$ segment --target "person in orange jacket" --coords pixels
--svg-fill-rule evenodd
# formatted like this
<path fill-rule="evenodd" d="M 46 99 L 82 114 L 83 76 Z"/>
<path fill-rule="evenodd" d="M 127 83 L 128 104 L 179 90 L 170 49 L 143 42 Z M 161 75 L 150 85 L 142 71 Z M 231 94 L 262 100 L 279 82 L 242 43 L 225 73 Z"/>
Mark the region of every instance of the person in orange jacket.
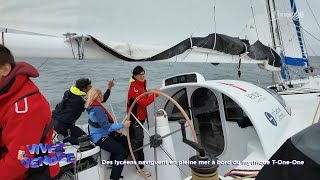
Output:
<path fill-rule="evenodd" d="M 28 78 L 32 77 L 34 78 L 39 76 L 38 71 L 30 64 L 23 62 L 15 62 L 14 58 L 9 49 L 4 46 L 0 45 L 0 127 L 0 180 L 17 180 L 35 177 L 34 171 L 29 171 L 32 169 L 25 168 L 17 157 L 20 147 L 24 147 L 28 145 L 39 144 L 43 136 L 43 144 L 53 144 L 52 141 L 53 128 L 52 127 L 44 137 L 43 135 L 46 127 L 50 124 L 51 118 L 51 113 L 49 104 L 43 95 L 39 91 L 38 87 Z M 60 170 L 59 164 L 52 166 L 42 166 L 40 176 L 36 176 L 44 180 L 51 179 L 57 176 Z M 26 149 L 24 153 L 30 158 L 34 158 L 34 154 L 30 154 Z M 53 156 L 55 154 L 49 154 L 49 156 Z"/>
<path fill-rule="evenodd" d="M 146 86 L 145 73 L 144 69 L 140 66 L 136 66 L 133 71 L 133 75 L 130 81 L 130 87 L 128 92 L 127 107 L 127 114 L 128 112 L 130 107 L 136 98 L 140 95 L 145 92 L 147 92 Z M 132 115 L 130 117 L 131 124 L 129 129 L 130 131 L 130 139 L 133 151 L 134 150 L 143 146 L 143 142 L 144 134 L 142 127 L 141 127 Z M 139 99 L 132 110 L 132 112 L 137 119 L 143 124 L 144 123 L 146 118 L 147 118 L 147 106 L 151 104 L 154 100 L 154 96 L 153 94 L 151 95 L 147 95 Z M 135 156 L 137 161 L 144 161 L 144 154 L 143 149 L 140 150 L 134 153 Z M 138 166 L 142 169 L 146 176 L 151 176 L 151 173 L 146 170 L 142 164 Z M 160 91 L 159 87 L 154 89 L 156 91 Z"/>

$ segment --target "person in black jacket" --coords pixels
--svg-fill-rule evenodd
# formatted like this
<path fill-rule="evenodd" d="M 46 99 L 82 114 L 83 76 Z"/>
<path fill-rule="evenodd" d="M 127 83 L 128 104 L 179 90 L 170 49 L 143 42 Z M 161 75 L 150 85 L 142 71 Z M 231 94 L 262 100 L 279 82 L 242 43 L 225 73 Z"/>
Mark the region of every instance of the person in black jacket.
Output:
<path fill-rule="evenodd" d="M 62 101 L 56 105 L 55 110 L 52 111 L 52 118 L 54 122 L 54 129 L 58 134 L 62 134 L 63 136 L 68 138 L 64 139 L 64 142 L 69 142 L 72 144 L 77 145 L 79 144 L 78 137 L 87 134 L 83 130 L 75 125 L 75 123 L 84 111 L 85 109 L 85 104 L 88 91 L 92 88 L 90 79 L 85 78 L 81 78 L 76 81 L 75 86 L 72 86 L 69 90 L 65 91 Z M 108 82 L 108 88 L 104 94 L 104 98 L 103 102 L 106 102 L 110 95 L 111 90 L 114 85 L 113 80 Z"/>

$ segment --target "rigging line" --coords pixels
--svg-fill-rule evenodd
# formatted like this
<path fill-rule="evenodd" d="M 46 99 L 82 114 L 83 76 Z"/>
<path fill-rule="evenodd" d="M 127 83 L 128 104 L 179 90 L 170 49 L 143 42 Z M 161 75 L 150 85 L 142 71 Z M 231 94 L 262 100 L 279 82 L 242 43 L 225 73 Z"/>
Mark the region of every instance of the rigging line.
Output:
<path fill-rule="evenodd" d="M 317 107 L 317 108 L 314 115 L 313 122 L 312 124 L 315 124 L 316 122 L 316 118 L 320 108 L 320 100 Z M 319 121 L 320 119 L 318 119 L 318 123 Z"/>
<path fill-rule="evenodd" d="M 289 67 L 288 70 L 299 76 L 301 78 L 305 77 L 303 76 L 299 73 L 297 72 L 300 70 L 296 70 L 296 72 L 293 68 Z"/>
<path fill-rule="evenodd" d="M 269 46 L 271 44 L 264 33 L 262 33 L 263 36 L 268 44 Z M 260 29 L 263 29 L 259 23 L 257 23 Z"/>
<path fill-rule="evenodd" d="M 215 50 L 217 39 L 216 41 L 217 36 L 216 25 L 216 6 L 217 0 L 214 0 L 213 13 L 214 30 L 214 35 L 215 33 L 214 40 L 214 44 L 212 49 Z M 206 57 L 205 63 L 203 63 L 203 67 L 207 62 L 209 57 L 209 55 L 207 52 Z M 209 42 L 209 39 L 208 40 Z"/>
<path fill-rule="evenodd" d="M 271 44 L 265 34 L 266 33 L 262 33 L 263 36 L 268 44 L 269 46 Z M 263 29 L 259 22 L 257 23 L 259 28 L 262 30 L 263 30 Z M 246 24 L 245 28 L 241 31 L 241 34 L 243 30 L 244 31 L 247 26 Z M 256 33 L 259 34 L 257 33 L 258 29 L 256 27 Z M 269 19 L 268 19 L 269 22 L 273 20 Z M 255 17 L 254 20 L 255 22 Z M 259 36 L 258 39 L 259 41 Z M 252 3 L 251 1 L 250 3 Z M 252 6 L 251 7 L 252 9 Z M 255 23 L 256 25 L 256 22 Z M 240 37 L 240 34 L 239 35 Z"/>
<path fill-rule="evenodd" d="M 311 33 L 307 31 L 303 28 L 300 28 L 303 30 L 308 34 L 319 42 L 320 42 L 320 39 L 319 39 L 311 34 Z"/>
<path fill-rule="evenodd" d="M 288 49 L 286 48 L 291 44 L 293 44 L 293 41 L 292 41 L 295 35 L 292 35 L 288 40 L 289 44 L 288 42 L 284 48 L 284 49 Z"/>
<path fill-rule="evenodd" d="M 214 35 L 215 33 L 214 40 L 214 44 L 212 49 L 215 50 L 217 40 L 216 37 L 217 39 L 216 24 L 216 9 L 215 8 L 216 4 L 216 0 L 215 0 L 213 9 L 213 13 L 214 27 Z M 209 56 L 209 55 L 207 52 L 206 60 L 204 64 L 207 63 Z"/>
<path fill-rule="evenodd" d="M 216 27 L 216 0 L 214 1 L 213 12 L 213 24 L 214 22 L 213 27 L 214 27 L 213 31 L 215 34 L 214 44 L 213 49 L 214 51 L 216 44 L 216 32 L 217 34 Z"/>
<path fill-rule="evenodd" d="M 259 39 L 259 37 L 257 28 L 256 24 L 254 11 L 252 5 L 252 0 L 250 0 L 251 8 L 253 18 L 255 26 L 255 28 L 258 41 Z"/>
<path fill-rule="evenodd" d="M 193 51 L 193 49 L 189 49 L 191 50 L 182 58 L 181 57 L 181 62 L 185 60 L 189 54 Z M 177 60 L 177 59 L 176 58 L 176 60 Z"/>
<path fill-rule="evenodd" d="M 216 3 L 218 1 L 215 0 L 214 3 L 214 8 L 213 6 L 214 10 L 213 8 L 214 12 L 213 10 L 214 14 L 213 13 L 214 20 L 214 31 L 216 34 L 216 9 L 215 11 Z"/>
<path fill-rule="evenodd" d="M 117 124 L 116 114 L 115 116 L 115 114 L 111 103 L 109 104 L 113 114 L 114 120 Z"/>
<path fill-rule="evenodd" d="M 289 29 L 289 26 L 293 25 L 291 23 L 293 22 L 289 21 L 286 21 L 288 22 L 279 22 L 278 25 L 279 23 L 279 28 L 283 28 L 287 26 Z M 297 27 L 301 27 L 299 26 L 295 26 L 293 23 L 294 28 Z M 268 20 L 272 22 L 274 20 Z M 291 29 L 290 32 L 292 32 Z"/>
<path fill-rule="evenodd" d="M 279 27 L 282 28 L 287 27 L 290 28 L 288 27 L 292 25 L 291 23 L 293 22 L 289 21 L 286 21 L 288 22 L 283 22 L 279 23 Z M 296 27 L 295 26 L 295 25 L 292 26 Z M 298 26 L 297 25 L 297 27 L 298 27 Z M 291 32 L 291 31 L 290 30 L 290 32 Z"/>
<path fill-rule="evenodd" d="M 214 22 L 215 36 L 216 38 L 216 25 L 215 12 L 216 0 L 215 0 L 214 7 Z M 207 38 L 200 47 L 199 45 L 198 47 L 202 48 L 203 47 L 209 42 L 210 38 Z"/>
<path fill-rule="evenodd" d="M 37 69 L 38 70 L 50 59 L 46 59 Z"/>
<path fill-rule="evenodd" d="M 214 43 L 213 50 L 215 50 L 216 44 L 216 38 L 217 37 L 216 33 L 217 35 L 216 30 L 216 24 L 215 11 L 215 5 L 214 7 L 214 20 L 215 34 L 215 38 Z"/>
<path fill-rule="evenodd" d="M 320 30 L 320 26 L 319 23 L 316 18 L 314 13 L 313 12 L 313 11 L 310 6 L 308 0 L 306 0 L 306 2 L 315 20 Z"/>
<path fill-rule="evenodd" d="M 282 28 L 280 27 L 286 27 L 284 26 L 288 27 L 288 29 L 291 35 L 292 33 L 292 36 L 290 37 L 288 42 L 284 48 L 284 50 L 292 43 L 294 42 L 292 42 L 293 38 L 295 38 L 296 35 L 293 34 L 290 29 L 289 26 L 291 23 L 289 22 L 287 23 L 278 27 Z"/>
<path fill-rule="evenodd" d="M 303 30 L 313 37 L 314 38 L 320 42 L 320 39 L 316 38 L 316 37 L 306 30 L 300 25 L 301 26 L 295 26 L 301 28 Z M 308 42 L 309 41 L 304 41 L 307 43 L 308 43 L 309 46 L 315 55 L 316 55 L 318 54 L 314 52 L 314 51 Z M 290 22 L 287 23 L 280 26 L 280 27 L 289 26 Z M 304 36 L 303 36 L 304 38 L 306 37 Z M 293 39 L 292 37 L 291 40 Z M 288 45 L 285 47 L 286 48 Z M 301 32 L 302 34 L 302 31 Z"/>
<path fill-rule="evenodd" d="M 320 42 L 320 39 L 319 39 L 313 35 L 301 26 L 299 27 L 303 30 L 315 39 Z"/>
<path fill-rule="evenodd" d="M 314 54 L 314 55 L 319 56 L 314 50 L 311 46 L 307 40 L 307 38 L 305 41 L 308 46 Z"/>
<path fill-rule="evenodd" d="M 248 24 L 246 24 L 246 25 L 239 34 L 238 37 L 240 37 L 240 36 L 248 26 Z"/>
<path fill-rule="evenodd" d="M 302 51 L 303 50 L 306 52 L 304 53 L 302 52 L 302 56 L 304 54 L 304 56 L 307 60 L 308 59 L 309 53 L 308 54 L 308 49 L 306 47 L 306 38 L 303 33 L 303 31 L 302 33 L 300 29 L 301 36 L 303 39 L 302 48 L 300 43 L 299 42 L 301 50 Z M 310 64 L 308 60 L 307 62 L 307 66 L 310 66 Z"/>
<path fill-rule="evenodd" d="M 190 47 L 192 48 L 193 47 L 193 43 L 192 38 L 193 33 L 192 33 L 189 39 L 190 39 Z"/>

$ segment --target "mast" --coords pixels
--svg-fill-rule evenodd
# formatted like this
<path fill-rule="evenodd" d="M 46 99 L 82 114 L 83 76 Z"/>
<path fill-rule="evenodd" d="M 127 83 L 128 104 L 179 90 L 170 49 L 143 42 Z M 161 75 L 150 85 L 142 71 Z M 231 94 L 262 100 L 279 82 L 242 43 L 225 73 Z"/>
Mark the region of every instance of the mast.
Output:
<path fill-rule="evenodd" d="M 281 52 L 284 53 L 284 51 L 281 35 L 279 25 L 279 15 L 275 5 L 275 1 L 273 0 L 272 1 L 272 6 L 274 14 L 275 20 L 274 18 L 275 22 L 275 28 L 277 40 L 278 44 L 276 44 L 276 47 L 280 47 Z"/>
<path fill-rule="evenodd" d="M 291 83 L 291 79 L 290 74 L 288 70 L 288 67 L 285 58 L 285 48 L 284 48 L 279 25 L 279 14 L 276 8 L 275 2 L 276 1 L 272 0 L 272 7 L 275 19 L 275 26 L 276 36 L 278 41 L 277 42 L 276 47 L 279 47 L 279 49 L 277 48 L 279 50 L 282 60 L 281 77 L 280 75 L 279 80 L 282 84 L 287 78 L 287 74 L 288 75 L 289 87 L 292 87 Z M 269 4 L 269 9 L 271 6 L 269 2 Z M 273 23 L 273 20 L 272 21 Z"/>
<path fill-rule="evenodd" d="M 273 24 L 271 12 L 270 4 L 269 0 L 266 0 L 267 11 L 269 20 L 270 31 L 271 35 L 272 43 L 273 48 L 276 49 L 276 45 L 274 33 L 274 29 Z"/>

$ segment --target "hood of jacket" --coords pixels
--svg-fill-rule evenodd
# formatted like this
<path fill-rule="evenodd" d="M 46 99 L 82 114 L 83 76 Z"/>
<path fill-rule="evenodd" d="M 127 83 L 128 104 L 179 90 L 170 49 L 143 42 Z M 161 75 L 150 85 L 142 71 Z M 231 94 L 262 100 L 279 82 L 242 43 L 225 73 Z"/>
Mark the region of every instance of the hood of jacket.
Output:
<path fill-rule="evenodd" d="M 26 76 L 27 78 L 32 77 L 34 78 L 39 76 L 39 73 L 36 68 L 29 64 L 25 62 L 17 62 L 16 65 L 7 76 L 3 77 L 0 82 L 0 91 L 7 85 L 8 85 L 10 81 L 14 78 L 19 75 Z"/>

